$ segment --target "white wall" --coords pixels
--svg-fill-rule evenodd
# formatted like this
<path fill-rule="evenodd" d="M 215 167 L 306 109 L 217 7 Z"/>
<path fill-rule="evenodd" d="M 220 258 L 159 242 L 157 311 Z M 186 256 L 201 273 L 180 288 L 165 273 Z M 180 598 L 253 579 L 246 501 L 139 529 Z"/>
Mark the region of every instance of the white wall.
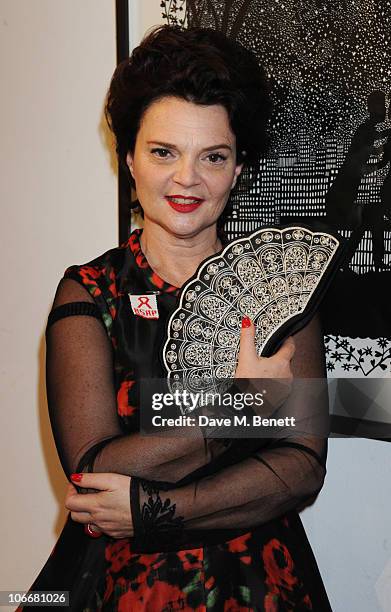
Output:
<path fill-rule="evenodd" d="M 304 511 L 301 516 L 316 557 L 334 612 L 391 612 L 391 522 L 390 518 L 391 496 L 391 443 L 362 439 L 339 439 L 329 440 L 328 471 L 324 487 L 314 505 Z"/>
<path fill-rule="evenodd" d="M 129 35 L 130 49 L 138 45 L 145 33 L 152 27 L 166 22 L 162 17 L 162 9 L 159 2 L 156 0 L 129 0 Z"/>
<path fill-rule="evenodd" d="M 48 557 L 65 519 L 63 504 L 66 482 L 59 465 L 50 430 L 44 392 L 44 328 L 57 283 L 67 266 L 88 260 L 117 244 L 117 183 L 115 166 L 106 147 L 107 132 L 103 127 L 102 112 L 105 94 L 115 65 L 115 0 L 0 0 L 0 109 L 1 133 L 0 146 L 2 178 L 0 182 L 2 213 L 1 233 L 2 265 L 1 338 L 1 472 L 2 494 L 0 527 L 1 555 L 0 590 L 27 589 Z"/>

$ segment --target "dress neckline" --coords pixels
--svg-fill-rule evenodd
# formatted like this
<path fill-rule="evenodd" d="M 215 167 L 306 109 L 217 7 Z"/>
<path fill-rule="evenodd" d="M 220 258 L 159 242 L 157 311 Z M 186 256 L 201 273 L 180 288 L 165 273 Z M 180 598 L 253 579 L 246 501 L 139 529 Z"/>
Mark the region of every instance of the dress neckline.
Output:
<path fill-rule="evenodd" d="M 136 228 L 131 234 L 128 241 L 128 246 L 134 257 L 136 263 L 139 268 L 143 270 L 152 285 L 154 286 L 162 292 L 178 295 L 181 289 L 163 280 L 150 266 L 141 248 L 140 239 L 143 230 L 140 228 Z"/>

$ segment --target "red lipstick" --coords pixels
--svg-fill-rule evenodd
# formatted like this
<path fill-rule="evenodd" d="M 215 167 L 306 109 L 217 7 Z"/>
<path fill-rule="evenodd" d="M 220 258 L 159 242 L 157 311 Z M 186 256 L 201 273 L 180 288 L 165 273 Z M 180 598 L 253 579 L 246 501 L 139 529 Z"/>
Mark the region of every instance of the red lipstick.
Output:
<path fill-rule="evenodd" d="M 168 203 L 173 209 L 179 212 L 187 213 L 193 211 L 201 205 L 204 200 L 200 198 L 192 196 L 185 196 L 177 194 L 171 194 L 166 196 L 165 196 Z"/>

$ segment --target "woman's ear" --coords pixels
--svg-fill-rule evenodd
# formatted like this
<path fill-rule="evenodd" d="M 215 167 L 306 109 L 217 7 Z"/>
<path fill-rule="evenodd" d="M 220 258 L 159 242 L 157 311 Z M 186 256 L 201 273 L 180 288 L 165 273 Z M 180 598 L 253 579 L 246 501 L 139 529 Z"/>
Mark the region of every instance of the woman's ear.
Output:
<path fill-rule="evenodd" d="M 133 167 L 133 158 L 130 152 L 128 152 L 126 158 L 126 162 L 130 172 L 133 178 L 134 178 Z"/>
<path fill-rule="evenodd" d="M 243 162 L 235 167 L 235 171 L 233 181 L 231 186 L 231 190 L 235 187 L 237 180 L 241 173 L 243 168 Z"/>
<path fill-rule="evenodd" d="M 232 189 L 235 187 L 237 180 L 241 173 L 243 168 L 244 162 L 243 160 L 241 163 L 236 165 L 235 170 L 234 176 L 231 188 Z M 241 153 L 241 157 L 242 159 L 246 157 L 247 153 L 247 152 L 243 150 Z"/>

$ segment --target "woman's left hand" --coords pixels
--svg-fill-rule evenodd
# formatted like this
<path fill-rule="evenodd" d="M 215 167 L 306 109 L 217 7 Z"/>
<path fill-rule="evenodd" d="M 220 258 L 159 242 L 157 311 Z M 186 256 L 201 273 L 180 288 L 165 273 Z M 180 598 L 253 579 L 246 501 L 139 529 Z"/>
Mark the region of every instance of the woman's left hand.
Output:
<path fill-rule="evenodd" d="M 83 473 L 80 482 L 76 482 L 78 486 L 98 490 L 93 493 L 78 493 L 74 485 L 69 483 L 65 503 L 66 508 L 71 511 L 71 518 L 76 522 L 93 525 L 98 530 L 109 536 L 117 539 L 130 537 L 134 535 L 130 504 L 130 477 L 112 473 Z"/>

